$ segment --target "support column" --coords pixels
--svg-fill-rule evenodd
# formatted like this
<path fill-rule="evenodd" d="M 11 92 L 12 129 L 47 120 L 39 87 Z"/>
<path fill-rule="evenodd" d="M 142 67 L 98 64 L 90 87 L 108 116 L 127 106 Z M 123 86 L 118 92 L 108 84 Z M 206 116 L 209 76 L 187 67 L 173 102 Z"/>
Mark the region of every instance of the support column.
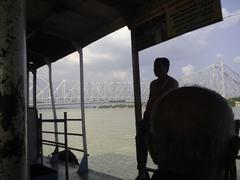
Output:
<path fill-rule="evenodd" d="M 86 132 L 85 117 L 84 94 L 84 78 L 83 61 L 83 53 L 82 48 L 77 48 L 79 55 L 80 74 L 80 89 L 81 111 L 82 126 L 83 142 L 83 146 L 84 154 L 80 165 L 79 168 L 78 172 L 82 172 L 88 170 L 88 158 L 87 145 Z"/>
<path fill-rule="evenodd" d="M 25 27 L 25 15 L 24 0 L 1 0 L 0 3 L 0 180 L 24 180 L 28 179 L 27 174 L 27 136 L 26 132 L 27 98 L 26 86 L 27 80 L 27 74 L 26 69 L 27 65 L 26 60 L 26 50 Z"/>
<path fill-rule="evenodd" d="M 56 111 L 55 102 L 53 90 L 52 75 L 52 68 L 51 63 L 48 64 L 49 72 L 49 84 L 51 99 L 52 108 L 53 116 L 54 121 L 58 120 L 57 119 L 57 115 Z M 54 127 L 55 137 L 55 142 L 57 143 L 59 142 L 58 137 L 58 133 L 57 135 L 58 130 L 58 126 L 57 122 L 54 122 Z M 56 145 L 55 152 L 59 152 L 59 148 L 58 145 Z"/>
<path fill-rule="evenodd" d="M 138 51 L 136 49 L 135 37 L 135 33 L 134 30 L 131 30 L 131 34 L 132 52 L 132 60 L 133 76 L 134 94 L 135 112 L 135 116 L 136 130 L 137 133 L 138 129 L 138 122 L 142 120 L 142 113 L 141 96 L 140 80 L 139 65 L 139 58 Z"/>
<path fill-rule="evenodd" d="M 33 107 L 36 108 L 37 104 L 36 94 L 37 88 L 36 90 L 37 80 L 37 70 L 33 70 L 33 98 L 32 96 L 33 100 Z"/>
<path fill-rule="evenodd" d="M 29 87 L 30 83 L 30 80 L 29 82 L 30 74 L 29 76 L 30 72 L 27 68 L 27 86 L 25 86 L 29 88 L 26 88 L 27 94 L 27 108 L 29 108 L 30 101 L 29 96 L 29 89 L 30 85 Z"/>

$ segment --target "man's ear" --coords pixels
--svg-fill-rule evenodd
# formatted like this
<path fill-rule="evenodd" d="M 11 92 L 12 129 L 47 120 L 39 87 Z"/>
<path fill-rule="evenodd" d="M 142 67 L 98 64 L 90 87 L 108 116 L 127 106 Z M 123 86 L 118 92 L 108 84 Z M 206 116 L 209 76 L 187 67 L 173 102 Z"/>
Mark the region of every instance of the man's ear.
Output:
<path fill-rule="evenodd" d="M 237 158 L 240 147 L 240 140 L 239 136 L 234 136 L 234 138 L 233 136 L 229 145 L 228 151 L 226 152 L 226 156 L 224 157 L 226 157 L 224 162 L 223 167 L 228 170 L 232 169 L 235 163 L 235 161 Z"/>

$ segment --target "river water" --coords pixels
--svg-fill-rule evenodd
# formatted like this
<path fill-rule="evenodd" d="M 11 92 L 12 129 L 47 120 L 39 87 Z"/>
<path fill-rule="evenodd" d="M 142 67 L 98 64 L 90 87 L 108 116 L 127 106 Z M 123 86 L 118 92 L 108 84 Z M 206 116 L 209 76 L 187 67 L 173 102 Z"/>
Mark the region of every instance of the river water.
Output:
<path fill-rule="evenodd" d="M 115 176 L 124 179 L 131 180 L 135 178 L 137 174 L 136 166 L 135 143 L 135 124 L 134 109 L 129 108 L 115 109 L 108 109 L 101 108 L 97 109 L 85 109 L 86 121 L 87 139 L 89 158 L 89 168 Z M 68 112 L 68 118 L 80 118 L 80 109 L 57 109 L 57 117 L 61 119 L 63 118 L 63 112 Z M 73 137 L 69 136 L 68 139 L 70 147 L 78 148 L 82 148 L 82 137 Z M 68 132 L 77 133 L 81 133 L 81 122 L 68 122 Z M 42 113 L 44 119 L 51 119 L 53 116 L 51 110 L 40 109 L 38 113 Z M 53 148 L 48 146 L 44 146 L 44 155 L 49 155 L 53 150 Z M 235 115 L 235 119 L 240 119 L 240 107 L 233 109 Z M 43 124 L 43 130 L 53 130 L 53 125 Z M 54 135 L 44 135 L 43 139 L 54 140 Z M 74 152 L 74 153 L 80 160 L 83 153 Z M 155 167 L 150 159 L 147 166 L 151 167 Z M 59 131 L 63 131 L 63 126 L 59 124 Z M 59 140 L 63 142 L 63 137 L 59 136 Z"/>

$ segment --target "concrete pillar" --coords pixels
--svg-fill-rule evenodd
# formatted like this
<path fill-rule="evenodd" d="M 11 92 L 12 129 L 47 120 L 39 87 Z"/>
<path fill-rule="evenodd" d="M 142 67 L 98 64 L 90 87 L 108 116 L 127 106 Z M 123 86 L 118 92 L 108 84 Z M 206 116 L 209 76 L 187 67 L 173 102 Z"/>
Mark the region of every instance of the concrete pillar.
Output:
<path fill-rule="evenodd" d="M 26 106 L 27 102 L 26 95 L 26 51 L 25 28 L 25 13 L 24 0 L 0 0 L 0 180 L 27 180 L 27 170 L 26 125 Z"/>

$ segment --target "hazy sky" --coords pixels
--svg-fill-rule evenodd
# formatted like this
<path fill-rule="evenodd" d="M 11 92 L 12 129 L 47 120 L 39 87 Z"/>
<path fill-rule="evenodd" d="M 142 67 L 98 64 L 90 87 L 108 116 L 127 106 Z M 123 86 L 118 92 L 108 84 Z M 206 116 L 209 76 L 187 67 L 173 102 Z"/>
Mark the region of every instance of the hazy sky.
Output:
<path fill-rule="evenodd" d="M 240 0 L 222 0 L 222 9 L 224 17 L 234 14 L 239 14 L 233 17 L 227 18 L 223 21 L 200 29 L 149 48 L 140 52 L 140 64 L 141 80 L 151 80 L 155 78 L 153 74 L 153 62 L 156 57 L 164 56 L 169 58 L 171 65 L 169 73 L 175 78 L 179 78 L 185 75 L 192 73 L 217 62 L 222 61 L 240 75 L 240 4 Z M 99 40 L 83 49 L 84 59 L 85 82 L 100 81 L 112 81 L 116 82 L 121 81 L 132 81 L 132 69 L 131 50 L 130 31 L 125 27 Z M 53 76 L 56 81 L 67 80 L 79 80 L 79 69 L 78 54 L 74 53 L 53 64 Z M 47 79 L 46 67 L 43 67 L 38 71 L 40 76 Z"/>

